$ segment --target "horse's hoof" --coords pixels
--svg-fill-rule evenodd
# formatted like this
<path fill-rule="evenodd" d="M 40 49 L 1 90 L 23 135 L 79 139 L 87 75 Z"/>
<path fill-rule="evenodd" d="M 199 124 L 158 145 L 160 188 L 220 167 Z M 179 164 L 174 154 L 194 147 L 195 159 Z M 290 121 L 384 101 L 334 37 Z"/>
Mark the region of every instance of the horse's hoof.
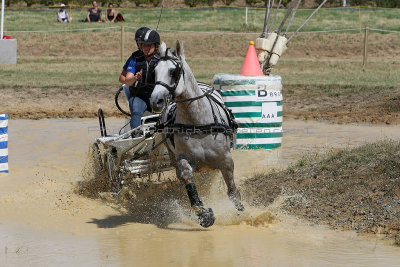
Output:
<path fill-rule="evenodd" d="M 240 199 L 241 199 L 239 191 L 236 191 L 236 193 L 230 193 L 228 190 L 228 196 L 230 200 L 231 200 L 235 207 L 238 211 L 244 211 L 245 209 Z"/>
<path fill-rule="evenodd" d="M 199 223 L 202 227 L 207 228 L 213 225 L 215 221 L 214 213 L 210 207 L 207 211 L 207 209 L 202 208 L 202 209 L 196 212 L 196 213 L 198 217 Z"/>

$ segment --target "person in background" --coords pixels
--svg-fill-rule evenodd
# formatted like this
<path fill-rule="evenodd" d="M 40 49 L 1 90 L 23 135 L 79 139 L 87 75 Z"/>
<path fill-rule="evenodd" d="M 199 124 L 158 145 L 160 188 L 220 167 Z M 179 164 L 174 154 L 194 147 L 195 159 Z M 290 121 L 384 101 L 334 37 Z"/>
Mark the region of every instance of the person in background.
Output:
<path fill-rule="evenodd" d="M 88 22 L 102 22 L 101 15 L 101 9 L 98 8 L 98 5 L 96 1 L 93 1 L 92 4 L 93 7 L 88 10 L 88 12 L 86 20 Z"/>
<path fill-rule="evenodd" d="M 59 13 L 58 11 L 57 14 L 57 22 L 71 22 L 72 18 L 70 18 L 68 13 L 66 12 L 65 8 L 65 4 L 61 4 L 60 7 Z"/>
<path fill-rule="evenodd" d="M 114 23 L 114 22 L 116 18 L 116 13 L 113 7 L 113 4 L 111 3 L 110 2 L 108 6 L 109 10 L 108 8 L 106 12 L 106 18 L 105 16 L 106 22 L 109 22 Z"/>
<path fill-rule="evenodd" d="M 114 21 L 119 22 L 125 21 L 125 20 L 122 14 L 120 13 L 118 13 L 116 17 L 116 20 Z"/>
<path fill-rule="evenodd" d="M 129 100 L 129 104 L 131 111 L 131 119 L 130 123 L 131 129 L 133 129 L 140 126 L 143 113 L 147 110 L 151 112 L 151 106 L 149 101 L 155 85 L 155 76 L 154 69 L 160 58 L 159 52 L 160 38 L 159 34 L 153 30 L 149 29 L 142 33 L 138 41 L 140 44 L 139 46 L 142 52 L 142 55 L 129 62 L 126 73 L 125 80 L 124 79 L 125 84 L 131 86 L 130 89 L 131 98 Z"/>

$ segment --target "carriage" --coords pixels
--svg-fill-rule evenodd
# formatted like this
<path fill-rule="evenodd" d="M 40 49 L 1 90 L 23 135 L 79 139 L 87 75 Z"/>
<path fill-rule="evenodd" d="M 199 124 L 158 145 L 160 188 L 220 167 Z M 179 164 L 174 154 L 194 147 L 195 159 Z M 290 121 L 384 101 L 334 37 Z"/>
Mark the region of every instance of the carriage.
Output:
<path fill-rule="evenodd" d="M 98 113 L 100 136 L 96 138 L 93 144 L 92 149 L 98 169 L 105 172 L 113 195 L 118 195 L 126 181 L 138 178 L 148 177 L 154 175 L 160 178 L 161 174 L 175 168 L 171 162 L 170 156 L 168 150 L 165 145 L 167 138 L 163 135 L 159 125 L 162 114 L 150 114 L 142 117 L 141 121 L 141 125 L 134 129 L 127 129 L 130 125 L 125 125 L 119 130 L 117 134 L 108 134 L 102 109 L 100 108 Z M 117 92 L 115 96 L 115 103 L 117 108 L 125 115 L 130 116 L 119 104 L 119 96 L 124 89 L 122 86 Z M 196 83 L 203 92 L 213 91 L 211 86 L 201 82 Z"/>
<path fill-rule="evenodd" d="M 112 193 L 118 194 L 127 178 L 139 178 L 150 175 L 155 174 L 159 175 L 163 172 L 173 169 L 167 149 L 164 145 L 165 139 L 163 139 L 162 134 L 156 131 L 156 125 L 160 118 L 159 114 L 143 116 L 141 120 L 141 125 L 134 129 L 126 130 L 126 125 L 119 130 L 118 134 L 107 134 L 103 110 L 99 108 L 98 113 L 100 132 L 100 137 L 96 138 L 93 144 L 92 149 L 94 153 L 96 167 L 107 174 Z M 118 99 L 118 95 L 121 91 L 122 87 L 117 93 L 116 100 Z M 117 107 L 125 113 L 120 107 L 116 101 Z"/>

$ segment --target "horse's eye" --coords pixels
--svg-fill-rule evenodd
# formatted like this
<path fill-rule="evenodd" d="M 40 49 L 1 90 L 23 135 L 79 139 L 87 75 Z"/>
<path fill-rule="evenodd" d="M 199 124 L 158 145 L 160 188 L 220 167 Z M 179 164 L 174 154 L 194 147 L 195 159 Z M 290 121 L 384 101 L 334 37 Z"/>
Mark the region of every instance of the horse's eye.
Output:
<path fill-rule="evenodd" d="M 173 76 L 174 78 L 175 70 L 172 69 L 170 71 L 169 69 L 169 74 L 172 78 Z"/>

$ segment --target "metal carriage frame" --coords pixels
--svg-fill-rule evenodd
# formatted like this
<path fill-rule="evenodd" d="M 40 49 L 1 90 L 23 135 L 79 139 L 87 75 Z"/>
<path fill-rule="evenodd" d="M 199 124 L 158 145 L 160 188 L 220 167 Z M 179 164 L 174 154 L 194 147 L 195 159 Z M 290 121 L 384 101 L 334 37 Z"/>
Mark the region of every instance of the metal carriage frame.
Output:
<path fill-rule="evenodd" d="M 108 135 L 107 133 L 103 111 L 99 108 L 98 113 L 101 136 L 96 139 L 92 147 L 95 164 L 101 165 L 99 169 L 107 174 L 112 193 L 118 194 L 121 190 L 126 178 L 131 177 L 135 178 L 155 174 L 159 175 L 166 171 L 174 169 L 171 163 L 168 151 L 165 145 L 166 140 L 162 133 L 156 132 L 156 125 L 159 119 L 160 115 L 150 115 L 142 117 L 140 126 L 120 134 Z"/>

